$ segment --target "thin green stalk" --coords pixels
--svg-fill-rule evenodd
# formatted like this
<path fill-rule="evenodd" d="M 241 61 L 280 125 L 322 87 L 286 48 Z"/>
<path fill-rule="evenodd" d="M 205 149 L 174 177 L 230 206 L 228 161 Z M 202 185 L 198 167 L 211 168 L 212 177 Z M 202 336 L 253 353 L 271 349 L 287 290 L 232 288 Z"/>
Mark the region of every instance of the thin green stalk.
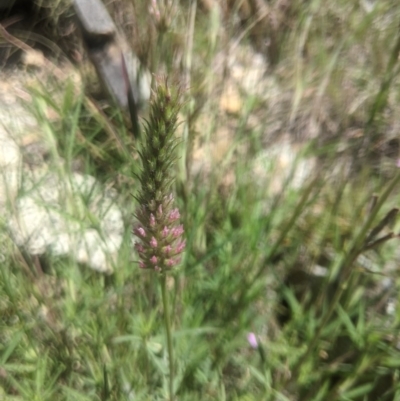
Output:
<path fill-rule="evenodd" d="M 266 256 L 264 261 L 254 276 L 251 280 L 249 286 L 253 286 L 256 281 L 258 281 L 265 271 L 265 267 L 267 264 L 275 255 L 280 248 L 282 243 L 287 236 L 290 231 L 294 227 L 297 220 L 305 209 L 305 207 L 309 199 L 313 189 L 314 189 L 319 179 L 319 176 L 316 176 L 310 183 L 303 192 L 301 197 L 291 217 L 287 223 L 282 229 L 280 235 L 274 245 L 271 249 Z"/>
<path fill-rule="evenodd" d="M 170 318 L 170 311 L 168 298 L 167 294 L 166 283 L 166 274 L 162 274 L 160 277 L 160 282 L 162 294 L 164 320 L 166 332 L 168 350 L 169 358 L 169 389 L 170 401 L 174 401 L 174 395 L 173 386 L 174 376 L 173 353 L 172 334 Z"/>
<path fill-rule="evenodd" d="M 369 130 L 371 128 L 377 114 L 381 112 L 387 104 L 389 92 L 392 83 L 394 79 L 398 74 L 400 70 L 398 66 L 398 61 L 400 53 L 400 32 L 398 32 L 397 39 L 390 56 L 383 79 L 381 85 L 371 109 L 369 118 L 366 125 Z"/>

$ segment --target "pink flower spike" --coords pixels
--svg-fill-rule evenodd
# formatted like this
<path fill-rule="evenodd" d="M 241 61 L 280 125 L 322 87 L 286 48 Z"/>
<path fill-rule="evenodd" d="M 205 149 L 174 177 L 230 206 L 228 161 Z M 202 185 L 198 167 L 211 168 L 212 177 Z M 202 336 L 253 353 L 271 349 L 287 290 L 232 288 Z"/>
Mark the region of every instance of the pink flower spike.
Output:
<path fill-rule="evenodd" d="M 178 226 L 173 228 L 172 230 L 172 234 L 174 238 L 177 238 L 183 234 L 184 230 L 182 225 L 180 225 Z"/>
<path fill-rule="evenodd" d="M 149 9 L 150 14 L 154 15 L 155 18 L 158 23 L 161 17 L 160 11 L 157 4 L 156 0 L 152 0 Z"/>
<path fill-rule="evenodd" d="M 170 254 L 172 250 L 172 246 L 170 245 L 166 245 L 168 246 L 165 246 L 163 250 L 166 255 L 169 255 Z"/>
<path fill-rule="evenodd" d="M 169 233 L 170 230 L 165 226 L 162 231 L 162 234 L 163 238 L 167 237 Z"/>
<path fill-rule="evenodd" d="M 156 256 L 154 255 L 150 258 L 150 262 L 155 265 L 156 265 L 157 261 L 158 261 Z"/>
<path fill-rule="evenodd" d="M 155 219 L 154 215 L 151 213 L 150 216 L 150 226 L 153 227 L 154 227 L 156 222 Z"/>
<path fill-rule="evenodd" d="M 178 243 L 176 247 L 176 253 L 180 253 L 184 250 L 186 245 L 186 241 L 182 241 Z"/>
<path fill-rule="evenodd" d="M 169 219 L 172 223 L 173 222 L 179 219 L 180 218 L 180 214 L 178 208 L 173 209 L 170 213 L 169 218 Z"/>
<path fill-rule="evenodd" d="M 146 237 L 146 233 L 143 227 L 139 227 L 135 229 L 135 233 L 137 236 Z"/>
<path fill-rule="evenodd" d="M 253 332 L 249 332 L 247 336 L 247 339 L 250 345 L 253 349 L 257 349 L 258 347 L 258 342 L 256 336 Z"/>
<path fill-rule="evenodd" d="M 156 239 L 154 238 L 156 237 L 152 237 L 150 241 L 150 245 L 152 248 L 156 248 L 158 244 Z"/>
<path fill-rule="evenodd" d="M 167 259 L 165 262 L 168 267 L 172 267 L 176 265 L 176 263 L 174 259 Z"/>
<path fill-rule="evenodd" d="M 140 243 L 135 243 L 135 245 L 134 245 L 136 250 L 140 253 L 143 253 L 144 252 L 144 248 L 142 244 Z"/>

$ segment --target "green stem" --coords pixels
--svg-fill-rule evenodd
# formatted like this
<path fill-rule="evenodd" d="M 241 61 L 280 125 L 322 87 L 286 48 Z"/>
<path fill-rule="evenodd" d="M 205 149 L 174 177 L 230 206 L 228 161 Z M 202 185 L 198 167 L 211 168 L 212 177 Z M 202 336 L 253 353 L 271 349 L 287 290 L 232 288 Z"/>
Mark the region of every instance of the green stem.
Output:
<path fill-rule="evenodd" d="M 162 297 L 164 312 L 164 320 L 166 332 L 169 358 L 169 389 L 170 401 L 174 401 L 173 381 L 174 377 L 173 354 L 173 349 L 171 328 L 169 303 L 167 294 L 166 283 L 166 278 L 167 280 L 166 274 L 162 274 L 160 280 L 161 287 L 162 293 Z"/>

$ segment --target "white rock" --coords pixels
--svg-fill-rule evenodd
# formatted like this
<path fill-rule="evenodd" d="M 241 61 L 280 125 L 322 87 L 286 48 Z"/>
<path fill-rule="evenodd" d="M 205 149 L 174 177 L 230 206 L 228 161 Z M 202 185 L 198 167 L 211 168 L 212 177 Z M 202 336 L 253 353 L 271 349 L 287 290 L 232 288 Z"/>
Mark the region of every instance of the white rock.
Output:
<path fill-rule="evenodd" d="M 103 241 L 99 233 L 93 229 L 89 229 L 84 232 L 82 237 L 75 243 L 75 252 L 76 260 L 81 263 L 87 264 L 94 269 L 100 272 L 107 272 L 112 271 L 112 263 L 113 261 L 109 254 L 109 250 L 107 242 Z"/>
<path fill-rule="evenodd" d="M 307 158 L 301 157 L 301 149 L 290 143 L 289 139 L 283 138 L 282 140 L 274 144 L 267 149 L 261 152 L 253 162 L 252 174 L 255 181 L 264 184 L 267 182 L 269 183 L 269 189 L 271 194 L 277 194 L 284 190 L 286 185 L 293 189 L 300 189 L 312 175 L 316 166 L 316 162 L 315 158 Z"/>
<path fill-rule="evenodd" d="M 66 223 L 59 210 L 55 210 L 58 206 L 50 203 L 46 204 L 32 196 L 28 195 L 19 199 L 16 203 L 16 215 L 12 216 L 8 223 L 9 228 L 15 243 L 19 246 L 23 246 L 30 254 L 37 255 L 43 254 L 50 245 L 54 242 L 57 237 L 58 233 L 63 232 L 68 229 Z"/>
<path fill-rule="evenodd" d="M 8 227 L 16 244 L 23 247 L 31 254 L 39 255 L 48 252 L 54 255 L 68 255 L 100 272 L 111 272 L 122 240 L 124 228 L 122 214 L 111 195 L 103 192 L 101 186 L 92 176 L 75 173 L 70 177 L 62 179 L 54 173 L 48 173 L 25 186 L 31 189 L 16 202 L 15 213 L 9 220 Z"/>
<path fill-rule="evenodd" d="M 10 136 L 4 127 L 0 126 L 0 207 L 5 205 L 8 200 L 12 201 L 16 196 L 19 188 L 21 169 L 21 154 L 17 144 Z"/>

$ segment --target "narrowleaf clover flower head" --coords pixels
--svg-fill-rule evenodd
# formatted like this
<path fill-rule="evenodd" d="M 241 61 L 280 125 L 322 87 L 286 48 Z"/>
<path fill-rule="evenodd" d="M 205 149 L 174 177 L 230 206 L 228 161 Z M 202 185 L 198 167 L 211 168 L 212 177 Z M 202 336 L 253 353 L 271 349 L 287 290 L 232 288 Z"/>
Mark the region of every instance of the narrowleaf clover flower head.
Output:
<path fill-rule="evenodd" d="M 138 176 L 141 186 L 137 199 L 139 206 L 135 215 L 139 223 L 134 227 L 134 233 L 139 240 L 134 244 L 140 258 L 139 266 L 144 269 L 151 269 L 163 273 L 173 268 L 180 263 L 180 256 L 186 246 L 183 237 L 184 230 L 180 222 L 180 214 L 175 204 L 171 189 L 174 179 L 173 167 L 176 160 L 176 152 L 177 140 L 175 136 L 175 132 L 177 125 L 177 118 L 180 107 L 179 98 L 179 91 L 170 90 L 166 80 L 159 80 L 156 84 L 151 105 L 149 119 L 146 123 L 141 149 L 139 153 L 143 168 Z"/>

